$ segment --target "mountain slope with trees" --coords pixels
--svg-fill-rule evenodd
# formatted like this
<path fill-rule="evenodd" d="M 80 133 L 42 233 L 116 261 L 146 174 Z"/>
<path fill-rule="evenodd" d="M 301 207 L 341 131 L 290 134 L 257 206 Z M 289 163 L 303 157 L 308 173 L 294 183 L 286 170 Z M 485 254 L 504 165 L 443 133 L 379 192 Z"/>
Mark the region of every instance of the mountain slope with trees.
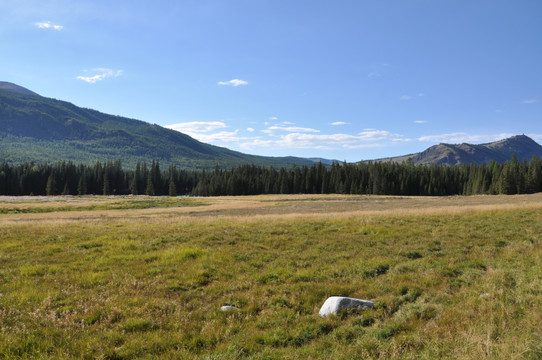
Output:
<path fill-rule="evenodd" d="M 156 160 L 167 166 L 172 164 L 185 169 L 213 169 L 217 164 L 221 167 L 231 167 L 252 163 L 263 166 L 311 165 L 313 160 L 293 157 L 269 157 L 250 155 L 203 143 L 179 132 L 141 121 L 102 113 L 98 111 L 78 107 L 70 103 L 40 96 L 17 85 L 3 82 L 0 87 L 0 161 L 10 163 L 71 161 L 77 163 L 91 164 L 121 159 L 124 166 L 134 169 L 138 161 L 151 161 Z"/>

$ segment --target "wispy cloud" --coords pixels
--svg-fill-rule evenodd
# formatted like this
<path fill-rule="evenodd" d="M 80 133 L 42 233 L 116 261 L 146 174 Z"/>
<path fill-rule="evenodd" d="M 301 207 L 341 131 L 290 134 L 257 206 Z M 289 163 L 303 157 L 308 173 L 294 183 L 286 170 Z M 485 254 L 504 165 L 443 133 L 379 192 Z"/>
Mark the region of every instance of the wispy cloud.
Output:
<path fill-rule="evenodd" d="M 420 124 L 424 124 L 429 122 L 425 120 L 416 120 L 412 122 L 415 122 L 413 123 Z"/>
<path fill-rule="evenodd" d="M 195 121 L 168 125 L 164 127 L 182 132 L 202 142 L 219 144 L 223 143 L 233 143 L 241 149 L 250 151 L 267 148 L 298 149 L 312 149 L 316 150 L 325 149 L 331 150 L 372 148 L 390 146 L 395 143 L 413 141 L 400 134 L 396 134 L 389 131 L 376 129 L 364 129 L 356 134 L 346 134 L 342 133 L 322 134 L 320 130 L 307 127 L 276 125 L 269 126 L 257 134 L 254 128 L 249 127 L 244 130 L 236 129 L 232 131 L 224 130 L 229 126 L 222 121 L 201 122 Z"/>
<path fill-rule="evenodd" d="M 123 70 L 116 70 L 104 68 L 96 68 L 92 70 L 85 70 L 84 72 L 90 74 L 87 76 L 82 75 L 75 77 L 79 80 L 92 84 L 105 79 L 108 78 L 121 76 L 123 74 Z"/>
<path fill-rule="evenodd" d="M 215 133 L 209 134 L 205 134 L 199 133 L 191 135 L 191 136 L 200 141 L 205 143 L 224 142 L 237 142 L 248 139 L 247 138 L 239 136 L 239 129 L 232 131 L 223 131 Z"/>
<path fill-rule="evenodd" d="M 54 24 L 49 21 L 45 22 L 38 22 L 34 23 L 35 26 L 40 29 L 51 29 L 59 31 L 63 29 L 64 27 L 64 26 L 56 24 Z"/>
<path fill-rule="evenodd" d="M 341 121 L 336 121 L 338 122 L 333 122 L 329 124 L 333 126 L 338 126 L 345 125 L 349 124 L 349 123 Z"/>
<path fill-rule="evenodd" d="M 269 139 L 256 138 L 246 142 L 241 142 L 240 147 L 247 150 L 252 150 L 256 148 L 270 148 L 275 147 L 295 149 L 355 149 L 381 147 L 386 145 L 382 142 L 390 141 L 394 142 L 399 141 L 411 141 L 401 135 L 393 134 L 389 132 L 375 129 L 367 129 L 355 135 L 345 134 L 329 134 L 307 133 L 296 132 L 285 134 Z"/>
<path fill-rule="evenodd" d="M 171 129 L 179 131 L 188 134 L 201 133 L 205 133 L 213 131 L 227 127 L 225 123 L 220 121 L 202 122 L 195 121 L 193 122 L 189 122 L 167 125 L 164 127 Z"/>
<path fill-rule="evenodd" d="M 229 142 L 236 142 L 245 141 L 249 138 L 239 136 L 240 129 L 232 131 L 222 131 L 214 132 L 214 131 L 228 127 L 224 122 L 220 121 L 203 122 L 197 121 L 189 122 L 167 125 L 164 127 L 181 132 L 194 138 L 195 139 L 205 143 Z M 246 131 L 250 132 L 249 127 Z"/>
<path fill-rule="evenodd" d="M 407 95 L 402 95 L 399 99 L 404 101 L 411 100 L 412 98 L 411 96 Z"/>
<path fill-rule="evenodd" d="M 417 140 L 421 142 L 442 143 L 482 143 L 491 142 L 499 140 L 513 136 L 514 134 L 509 133 L 491 134 L 470 134 L 463 132 L 455 132 L 457 133 L 441 134 L 437 135 L 421 136 Z"/>
<path fill-rule="evenodd" d="M 265 130 L 261 131 L 267 133 L 271 133 L 275 131 L 289 132 L 310 133 L 317 133 L 321 131 L 316 129 L 310 128 L 299 127 L 293 126 L 280 126 L 274 125 L 276 126 L 271 126 Z"/>
<path fill-rule="evenodd" d="M 537 103 L 540 101 L 537 99 L 530 99 L 526 100 L 523 100 L 522 103 L 527 104 L 532 104 Z"/>
<path fill-rule="evenodd" d="M 231 79 L 233 80 L 225 81 L 220 81 L 219 80 L 218 85 L 224 85 L 231 86 L 235 87 L 244 85 L 248 85 L 248 82 L 244 80 L 236 79 Z"/>

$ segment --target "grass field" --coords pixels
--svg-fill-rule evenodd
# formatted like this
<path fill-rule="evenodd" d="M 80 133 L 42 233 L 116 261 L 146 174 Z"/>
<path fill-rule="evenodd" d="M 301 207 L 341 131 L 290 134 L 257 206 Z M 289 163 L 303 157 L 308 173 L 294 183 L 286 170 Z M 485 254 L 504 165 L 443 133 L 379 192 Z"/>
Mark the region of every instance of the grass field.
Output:
<path fill-rule="evenodd" d="M 0 359 L 35 358 L 131 359 L 135 358 L 206 359 L 542 359 L 542 194 L 519 196 L 426 197 L 326 196 L 273 196 L 206 198 L 90 197 L 40 197 L 0 198 Z M 374 309 L 322 319 L 317 313 L 327 296 L 342 295 L 375 301 Z M 240 311 L 221 312 L 221 305 L 236 305 Z"/>

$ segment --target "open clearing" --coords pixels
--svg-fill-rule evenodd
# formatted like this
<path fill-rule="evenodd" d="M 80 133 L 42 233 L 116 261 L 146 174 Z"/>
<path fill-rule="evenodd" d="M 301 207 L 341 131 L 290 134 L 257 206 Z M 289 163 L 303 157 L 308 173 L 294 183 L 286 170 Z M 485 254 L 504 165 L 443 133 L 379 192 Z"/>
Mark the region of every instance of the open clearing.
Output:
<path fill-rule="evenodd" d="M 106 197 L 0 197 L 0 358 L 84 358 L 129 359 L 133 358 L 280 359 L 392 359 L 542 359 L 542 194 L 514 196 L 418 197 L 315 195 L 198 198 Z M 376 301 L 375 309 L 323 319 L 317 313 L 326 298 L 335 294 Z M 221 312 L 221 305 L 236 305 L 240 311 Z"/>

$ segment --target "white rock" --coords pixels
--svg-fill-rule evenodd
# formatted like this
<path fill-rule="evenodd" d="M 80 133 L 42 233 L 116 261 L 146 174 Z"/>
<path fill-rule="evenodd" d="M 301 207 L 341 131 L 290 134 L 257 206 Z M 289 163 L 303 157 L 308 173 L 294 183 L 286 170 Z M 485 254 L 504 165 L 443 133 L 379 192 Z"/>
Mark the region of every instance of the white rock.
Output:
<path fill-rule="evenodd" d="M 336 296 L 332 296 L 327 299 L 322 306 L 319 312 L 320 316 L 324 317 L 333 314 L 337 315 L 342 309 L 350 310 L 355 309 L 360 309 L 368 307 L 370 308 L 374 306 L 374 303 L 370 301 L 352 298 Z"/>
<path fill-rule="evenodd" d="M 223 311 L 227 311 L 238 310 L 240 309 L 234 306 L 228 305 L 223 305 L 225 306 L 221 306 L 221 310 Z"/>

